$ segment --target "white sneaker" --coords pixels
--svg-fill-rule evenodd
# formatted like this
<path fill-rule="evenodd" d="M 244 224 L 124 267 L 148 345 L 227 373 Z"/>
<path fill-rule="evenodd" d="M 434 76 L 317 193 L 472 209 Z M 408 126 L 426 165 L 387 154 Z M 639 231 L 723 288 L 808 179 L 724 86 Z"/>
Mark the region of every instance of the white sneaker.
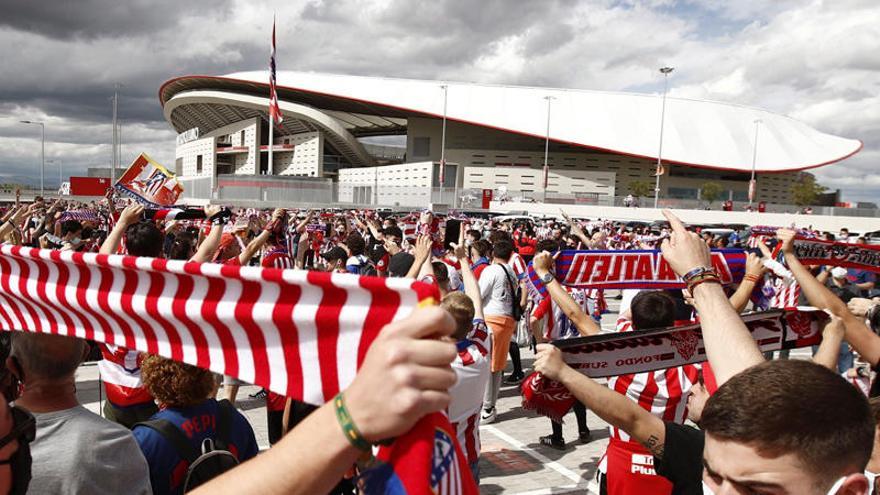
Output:
<path fill-rule="evenodd" d="M 494 423 L 496 419 L 497 413 L 496 409 L 494 407 L 490 409 L 483 409 L 481 416 L 481 423 L 487 424 Z"/>

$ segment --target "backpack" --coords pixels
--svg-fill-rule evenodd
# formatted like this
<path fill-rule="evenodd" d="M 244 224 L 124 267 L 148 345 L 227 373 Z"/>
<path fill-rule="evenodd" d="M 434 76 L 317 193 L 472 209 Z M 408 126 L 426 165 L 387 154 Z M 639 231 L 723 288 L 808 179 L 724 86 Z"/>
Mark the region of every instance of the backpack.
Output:
<path fill-rule="evenodd" d="M 512 313 L 511 315 L 514 321 L 518 322 L 522 319 L 524 311 L 521 305 L 522 295 L 522 290 L 519 284 L 515 284 L 507 266 L 505 265 L 500 265 L 504 271 L 510 288 L 513 299 L 512 304 Z"/>
<path fill-rule="evenodd" d="M 183 486 L 183 493 L 187 493 L 204 483 L 239 465 L 239 459 L 229 451 L 232 418 L 235 412 L 234 408 L 228 400 L 218 401 L 217 426 L 214 439 L 207 438 L 202 442 L 201 449 L 196 448 L 179 428 L 169 421 L 161 419 L 157 419 L 140 422 L 135 425 L 148 427 L 156 431 L 174 447 L 180 457 L 189 464 Z"/>

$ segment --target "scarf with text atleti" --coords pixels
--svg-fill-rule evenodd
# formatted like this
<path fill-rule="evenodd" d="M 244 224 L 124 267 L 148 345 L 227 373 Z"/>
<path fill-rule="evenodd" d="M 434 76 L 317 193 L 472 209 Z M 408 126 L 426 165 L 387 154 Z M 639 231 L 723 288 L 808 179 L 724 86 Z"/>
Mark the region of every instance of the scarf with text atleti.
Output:
<path fill-rule="evenodd" d="M 686 286 L 674 272 L 658 250 L 597 250 L 577 251 L 567 250 L 561 252 L 555 261 L 555 275 L 561 284 L 571 287 L 589 289 L 616 289 L 637 288 L 660 289 L 682 288 Z M 746 252 L 741 249 L 712 249 L 712 263 L 724 284 L 735 283 L 741 280 L 745 272 Z M 528 268 L 528 278 L 531 284 L 530 291 L 541 297 L 547 297 L 547 290 L 530 264 Z"/>
<path fill-rule="evenodd" d="M 688 325 L 591 336 L 560 340 L 551 343 L 562 350 L 564 361 L 573 368 L 591 378 L 599 378 L 651 371 L 707 361 L 706 353 L 702 338 L 700 322 Z M 763 352 L 800 348 L 820 343 L 822 330 L 828 317 L 824 312 L 810 308 L 801 308 L 797 310 L 774 310 L 743 315 L 742 318 L 759 348 Z M 559 420 L 565 415 L 575 400 L 568 390 L 558 382 L 546 379 L 534 372 L 522 383 L 523 409 L 533 409 L 543 415 Z"/>
<path fill-rule="evenodd" d="M 805 265 L 826 265 L 880 272 L 880 246 L 833 241 L 820 240 L 808 231 L 798 230 L 794 243 L 794 252 L 798 259 Z M 774 239 L 778 228 L 761 226 L 751 228 L 752 236 L 760 241 Z"/>
<path fill-rule="evenodd" d="M 69 335 L 162 356 L 238 378 L 282 395 L 313 404 L 323 404 L 351 383 L 369 347 L 384 325 L 408 315 L 414 308 L 439 300 L 435 287 L 410 280 L 225 265 L 125 256 L 43 250 L 4 245 L 0 247 L 0 330 L 19 330 Z M 431 478 L 410 479 L 406 493 L 431 493 L 435 483 L 453 484 L 462 493 L 476 493 L 470 473 L 451 468 L 449 457 L 461 463 L 460 448 L 433 453 L 437 439 L 417 428 L 382 449 L 391 453 L 418 445 L 432 446 L 418 451 L 426 464 L 437 463 Z M 419 423 L 452 427 L 444 415 L 424 417 Z"/>

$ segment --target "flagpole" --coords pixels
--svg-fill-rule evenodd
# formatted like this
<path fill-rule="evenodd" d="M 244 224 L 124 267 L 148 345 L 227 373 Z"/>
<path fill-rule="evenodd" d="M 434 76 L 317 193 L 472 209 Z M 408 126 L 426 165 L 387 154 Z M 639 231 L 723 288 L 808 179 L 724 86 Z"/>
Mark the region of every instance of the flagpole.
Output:
<path fill-rule="evenodd" d="M 443 108 L 443 114 L 441 136 L 441 152 L 439 176 L 439 184 L 440 188 L 439 193 L 439 203 L 443 204 L 443 191 L 445 179 L 445 145 L 446 137 L 447 115 L 447 103 L 448 85 L 445 84 L 440 86 L 444 93 Z"/>
<path fill-rule="evenodd" d="M 274 130 L 274 124 L 273 119 L 270 112 L 269 118 L 269 122 L 270 126 L 269 132 L 268 165 L 268 171 L 270 175 L 274 175 L 273 152 Z"/>

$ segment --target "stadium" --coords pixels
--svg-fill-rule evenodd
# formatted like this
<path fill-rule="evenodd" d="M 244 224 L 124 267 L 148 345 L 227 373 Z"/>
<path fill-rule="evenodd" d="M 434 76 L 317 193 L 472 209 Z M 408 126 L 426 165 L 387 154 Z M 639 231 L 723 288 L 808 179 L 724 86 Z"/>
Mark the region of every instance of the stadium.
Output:
<path fill-rule="evenodd" d="M 609 205 L 632 192 L 636 181 L 653 185 L 658 153 L 666 171 L 659 183 L 661 200 L 699 200 L 706 181 L 721 185 L 721 200 L 747 201 L 750 176 L 756 170 L 756 199 L 771 204 L 791 204 L 790 187 L 805 171 L 844 160 L 861 150 L 861 141 L 826 134 L 790 117 L 736 104 L 667 97 L 661 125 L 662 96 L 656 95 L 288 72 L 277 73 L 279 104 L 285 120 L 274 130 L 273 165 L 269 167 L 268 73 L 259 71 L 216 76 L 188 75 L 167 81 L 158 92 L 165 118 L 179 134 L 174 168 L 193 197 L 244 199 L 259 188 L 262 200 L 288 200 L 292 190 L 302 199 L 304 190 L 319 195 L 333 192 L 333 201 L 385 205 L 416 205 L 450 201 L 483 191 L 545 201 Z M 546 190 L 542 176 L 546 149 L 549 173 Z M 441 159 L 446 165 L 441 185 L 439 169 Z"/>

